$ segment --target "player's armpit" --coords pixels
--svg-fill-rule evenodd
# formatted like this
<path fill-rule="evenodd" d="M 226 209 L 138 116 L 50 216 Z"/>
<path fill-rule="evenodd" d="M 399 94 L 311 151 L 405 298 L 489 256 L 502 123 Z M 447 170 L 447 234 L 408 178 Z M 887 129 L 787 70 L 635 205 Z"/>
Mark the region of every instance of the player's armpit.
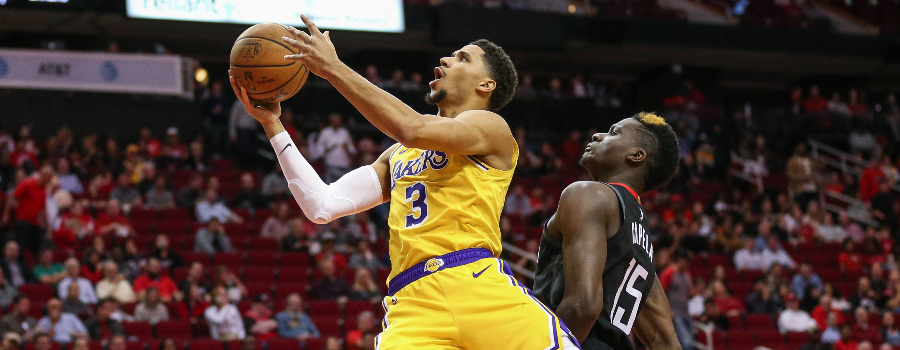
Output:
<path fill-rule="evenodd" d="M 563 262 L 565 278 L 565 292 L 556 313 L 580 341 L 584 341 L 603 308 L 603 273 L 607 256 L 607 239 L 609 232 L 615 232 L 621 224 L 619 202 L 615 192 L 605 184 L 594 182 L 576 182 L 566 188 L 562 193 L 558 210 L 551 223 L 552 229 L 562 233 Z"/>
<path fill-rule="evenodd" d="M 515 147 L 514 138 L 505 120 L 497 114 L 489 111 L 481 110 L 471 110 L 460 113 L 456 118 L 446 118 L 433 115 L 424 115 L 406 129 L 400 142 L 408 147 L 446 152 L 450 154 L 493 156 L 506 161 L 495 162 L 489 165 L 505 170 L 513 168 L 512 157 Z"/>
<path fill-rule="evenodd" d="M 636 336 L 647 346 L 648 350 L 681 350 L 681 346 L 676 335 L 673 323 L 673 319 L 668 301 L 664 291 L 657 277 L 654 275 L 654 282 L 646 301 L 640 310 L 636 318 L 634 329 Z"/>

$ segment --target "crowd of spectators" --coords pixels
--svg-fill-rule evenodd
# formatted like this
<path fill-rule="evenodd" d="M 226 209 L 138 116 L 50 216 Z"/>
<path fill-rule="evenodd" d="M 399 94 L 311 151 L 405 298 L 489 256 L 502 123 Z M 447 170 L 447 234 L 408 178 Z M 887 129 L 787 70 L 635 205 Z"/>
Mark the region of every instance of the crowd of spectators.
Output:
<path fill-rule="evenodd" d="M 387 254 L 386 206 L 324 225 L 309 223 L 297 208 L 278 165 L 257 172 L 255 149 L 239 149 L 243 139 L 257 139 L 260 130 L 224 95 L 221 84 L 213 83 L 202 102 L 207 124 L 207 133 L 188 139 L 172 127 L 159 139 L 146 127 L 128 144 L 126 138 L 76 135 L 63 126 L 48 139 L 33 138 L 31 125 L 18 129 L 16 134 L 0 129 L 0 225 L 5 242 L 0 268 L 0 332 L 35 344 L 36 349 L 44 340 L 76 345 L 83 339 L 102 342 L 112 350 L 121 342 L 144 341 L 131 325 L 144 323 L 163 335 L 173 322 L 188 321 L 188 335 L 222 341 L 295 339 L 309 344 L 365 349 L 378 331 L 376 306 L 385 292 Z M 895 161 L 900 150 L 900 110 L 893 95 L 872 104 L 864 91 L 845 90 L 824 98 L 818 86 L 794 90 L 782 121 L 800 128 L 838 134 L 852 125 L 853 132 L 845 133 L 847 152 L 860 162 L 868 162 L 859 174 L 830 169 L 815 160 L 803 143 L 772 146 L 762 125 L 767 121 L 738 110 L 729 121 L 708 117 L 706 95 L 683 76 L 679 66 L 664 80 L 662 114 L 677 130 L 682 148 L 680 172 L 664 190 L 645 194 L 641 199 L 654 236 L 657 270 L 672 305 L 676 328 L 685 349 L 699 341 L 715 341 L 717 333 L 733 349 L 741 349 L 741 331 L 752 331 L 749 344 L 794 344 L 792 333 L 842 350 L 900 344 L 893 313 L 900 312 L 900 279 L 894 244 L 898 234 L 897 203 L 893 186 L 900 177 Z M 536 253 L 542 225 L 554 212 L 561 189 L 571 182 L 588 178 L 577 164 L 586 140 L 595 130 L 587 128 L 560 135 L 513 126 L 513 133 L 522 150 L 500 224 L 504 242 Z M 326 180 L 333 180 L 360 164 L 369 164 L 390 140 L 354 135 L 338 113 L 318 129 L 298 128 L 287 109 L 283 120 L 302 152 Z M 592 98 L 597 103 L 621 105 L 629 97 L 620 86 L 609 89 L 576 76 L 564 84 L 561 79 L 550 79 L 542 89 L 524 74 L 517 99 Z M 366 71 L 367 78 L 387 89 L 417 89 L 422 81 L 413 74 L 408 82 L 401 70 L 382 82 L 375 67 Z M 828 190 L 861 200 L 863 207 L 836 210 L 824 195 Z M 737 163 L 739 170 L 765 177 L 760 188 L 729 175 Z M 270 256 L 274 265 L 254 266 L 250 256 L 258 251 Z M 519 256 L 504 256 L 518 267 L 534 269 L 534 261 Z M 713 339 L 697 339 L 695 325 L 712 330 Z M 874 226 L 853 220 L 861 215 L 874 219 Z M 263 288 L 257 288 L 267 269 L 269 276 Z M 281 288 L 304 281 L 299 289 Z M 31 292 L 49 289 L 49 296 Z"/>

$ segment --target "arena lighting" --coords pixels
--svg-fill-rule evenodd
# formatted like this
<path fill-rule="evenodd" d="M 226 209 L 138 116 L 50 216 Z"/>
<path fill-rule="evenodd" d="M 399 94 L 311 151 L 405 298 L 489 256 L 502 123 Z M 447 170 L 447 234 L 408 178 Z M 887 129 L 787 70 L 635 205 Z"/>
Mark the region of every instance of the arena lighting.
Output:
<path fill-rule="evenodd" d="M 577 9 L 575 5 L 574 4 L 570 4 L 568 7 L 568 12 L 573 14 L 575 13 Z"/>
<path fill-rule="evenodd" d="M 206 86 L 207 85 L 209 81 L 209 77 L 208 72 L 205 68 L 201 67 L 197 67 L 195 71 L 195 76 L 194 76 L 196 81 L 204 86 Z"/>

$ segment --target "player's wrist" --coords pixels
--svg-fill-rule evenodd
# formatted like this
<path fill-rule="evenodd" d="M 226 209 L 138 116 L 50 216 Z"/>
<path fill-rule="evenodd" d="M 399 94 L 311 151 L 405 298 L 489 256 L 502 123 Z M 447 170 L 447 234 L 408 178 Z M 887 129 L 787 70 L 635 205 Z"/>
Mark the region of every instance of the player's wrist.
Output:
<path fill-rule="evenodd" d="M 261 123 L 266 134 L 269 139 L 271 139 L 277 135 L 281 133 L 286 131 L 283 125 L 279 119 L 276 119 L 275 121 L 267 123 Z"/>

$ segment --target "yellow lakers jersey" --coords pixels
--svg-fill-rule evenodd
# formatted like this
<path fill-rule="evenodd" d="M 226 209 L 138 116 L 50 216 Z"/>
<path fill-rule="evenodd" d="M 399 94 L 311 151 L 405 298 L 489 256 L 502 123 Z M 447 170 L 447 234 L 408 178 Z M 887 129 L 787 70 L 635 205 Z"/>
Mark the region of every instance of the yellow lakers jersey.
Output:
<path fill-rule="evenodd" d="M 489 249 L 498 257 L 502 249 L 499 221 L 508 188 L 514 171 L 510 170 L 505 171 L 492 168 L 475 156 L 454 155 L 442 152 L 410 148 L 399 145 L 390 156 L 391 190 L 391 200 L 389 217 L 390 239 L 389 249 L 392 268 L 388 281 L 399 273 L 420 262 L 433 257 L 468 248 L 480 247 Z M 517 146 L 513 156 L 513 169 L 518 157 Z"/>

